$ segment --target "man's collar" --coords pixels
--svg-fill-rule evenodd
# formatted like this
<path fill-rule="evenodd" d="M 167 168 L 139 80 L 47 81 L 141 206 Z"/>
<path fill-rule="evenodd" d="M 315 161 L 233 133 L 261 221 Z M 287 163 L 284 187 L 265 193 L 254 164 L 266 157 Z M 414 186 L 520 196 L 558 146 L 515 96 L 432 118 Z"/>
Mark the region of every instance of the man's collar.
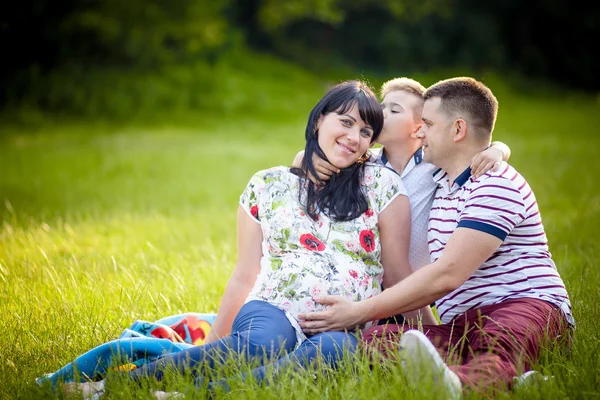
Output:
<path fill-rule="evenodd" d="M 433 173 L 433 180 L 443 187 L 444 187 L 447 193 L 453 192 L 464 185 L 468 181 L 471 176 L 471 170 L 469 166 L 456 178 L 452 184 L 448 181 L 448 174 L 440 168 Z"/>
<path fill-rule="evenodd" d="M 461 187 L 466 183 L 471 176 L 471 169 L 469 165 L 455 180 L 454 183 Z"/>

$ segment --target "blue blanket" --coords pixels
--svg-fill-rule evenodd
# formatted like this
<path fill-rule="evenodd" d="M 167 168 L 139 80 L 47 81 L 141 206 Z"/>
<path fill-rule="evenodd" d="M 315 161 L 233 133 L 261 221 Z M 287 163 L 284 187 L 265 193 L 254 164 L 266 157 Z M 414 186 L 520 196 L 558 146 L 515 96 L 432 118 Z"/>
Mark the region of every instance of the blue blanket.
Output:
<path fill-rule="evenodd" d="M 187 313 L 171 316 L 152 322 L 137 320 L 120 334 L 118 338 L 98 346 L 78 357 L 72 362 L 53 373 L 46 374 L 35 380 L 41 386 L 49 383 L 54 387 L 60 382 L 81 382 L 101 379 L 110 370 L 128 371 L 155 360 L 166 354 L 177 352 L 191 347 L 203 344 L 217 315 L 215 314 Z"/>

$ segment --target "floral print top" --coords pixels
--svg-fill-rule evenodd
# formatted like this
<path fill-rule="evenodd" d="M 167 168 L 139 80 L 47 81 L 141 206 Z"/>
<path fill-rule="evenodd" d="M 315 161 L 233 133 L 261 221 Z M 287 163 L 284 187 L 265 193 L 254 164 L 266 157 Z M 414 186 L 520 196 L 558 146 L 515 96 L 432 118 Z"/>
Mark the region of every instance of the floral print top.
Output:
<path fill-rule="evenodd" d="M 381 254 L 378 225 L 378 216 L 398 195 L 406 195 L 406 191 L 399 176 L 385 167 L 367 162 L 364 168 L 363 189 L 368 201 L 368 211 L 354 220 L 339 222 L 331 220 L 322 212 L 315 220 L 308 215 L 298 200 L 299 178 L 286 167 L 277 167 L 257 172 L 251 179 L 240 198 L 240 204 L 261 227 L 263 234 L 261 268 L 255 284 L 246 301 L 257 300 L 266 301 L 284 311 L 297 331 L 299 342 L 305 339 L 296 319 L 298 313 L 322 310 L 326 307 L 316 303 L 312 298 L 325 294 L 343 296 L 354 301 L 371 297 L 381 292 L 383 268 L 380 262 Z M 303 184 L 313 184 L 306 180 L 302 180 Z M 371 327 L 372 322 L 362 328 Z"/>

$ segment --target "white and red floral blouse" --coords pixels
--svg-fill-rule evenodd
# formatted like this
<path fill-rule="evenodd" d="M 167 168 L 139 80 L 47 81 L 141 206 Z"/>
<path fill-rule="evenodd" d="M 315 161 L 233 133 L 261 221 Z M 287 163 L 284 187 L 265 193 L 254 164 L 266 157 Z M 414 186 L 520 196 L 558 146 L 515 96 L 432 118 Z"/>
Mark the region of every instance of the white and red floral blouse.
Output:
<path fill-rule="evenodd" d="M 381 292 L 383 269 L 380 261 L 381 253 L 378 225 L 378 216 L 398 195 L 407 195 L 399 175 L 383 166 L 366 162 L 363 177 L 363 189 L 368 201 L 369 208 L 363 215 L 351 221 L 339 222 L 330 220 L 325 213 L 320 213 L 316 220 L 307 215 L 298 200 L 299 178 L 286 167 L 277 167 L 257 172 L 251 179 L 240 198 L 240 204 L 261 227 L 263 234 L 261 268 L 255 284 L 246 301 L 257 300 L 266 301 L 284 311 L 297 331 L 299 342 L 305 339 L 296 319 L 298 313 L 321 310 L 325 308 L 312 299 L 323 294 L 343 296 L 354 301 L 371 297 Z M 303 180 L 302 185 L 309 184 L 309 180 Z M 363 327 L 371 326 L 372 322 Z"/>

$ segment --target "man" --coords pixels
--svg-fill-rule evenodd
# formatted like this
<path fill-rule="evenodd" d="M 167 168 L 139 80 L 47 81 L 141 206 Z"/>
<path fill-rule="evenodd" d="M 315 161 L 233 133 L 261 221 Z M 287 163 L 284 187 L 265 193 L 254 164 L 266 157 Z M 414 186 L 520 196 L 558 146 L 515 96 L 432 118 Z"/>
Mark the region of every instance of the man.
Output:
<path fill-rule="evenodd" d="M 324 296 L 319 301 L 332 306 L 326 311 L 302 315 L 302 327 L 307 333 L 350 328 L 363 321 L 381 318 L 417 309 L 435 300 L 442 325 L 423 326 L 423 333 L 396 325 L 374 327 L 364 333 L 364 341 L 367 346 L 372 345 L 389 357 L 398 346 L 409 378 L 418 379 L 426 370 L 456 398 L 464 388 L 479 391 L 509 386 L 513 377 L 527 369 L 537 358 L 546 338 L 553 340 L 566 335 L 574 322 L 567 292 L 552 260 L 538 207 L 533 192 L 523 177 L 511 165 L 474 179 L 469 166 L 473 157 L 489 146 L 499 104 L 489 88 L 472 78 L 454 78 L 438 82 L 425 91 L 422 115 L 423 125 L 417 136 L 423 140 L 424 160 L 440 168 L 433 176 L 438 185 L 430 213 L 428 234 L 432 263 L 418 270 L 391 288 L 372 298 L 356 303 L 349 302 L 336 296 Z M 454 354 L 457 364 L 448 367 L 437 352 Z"/>

